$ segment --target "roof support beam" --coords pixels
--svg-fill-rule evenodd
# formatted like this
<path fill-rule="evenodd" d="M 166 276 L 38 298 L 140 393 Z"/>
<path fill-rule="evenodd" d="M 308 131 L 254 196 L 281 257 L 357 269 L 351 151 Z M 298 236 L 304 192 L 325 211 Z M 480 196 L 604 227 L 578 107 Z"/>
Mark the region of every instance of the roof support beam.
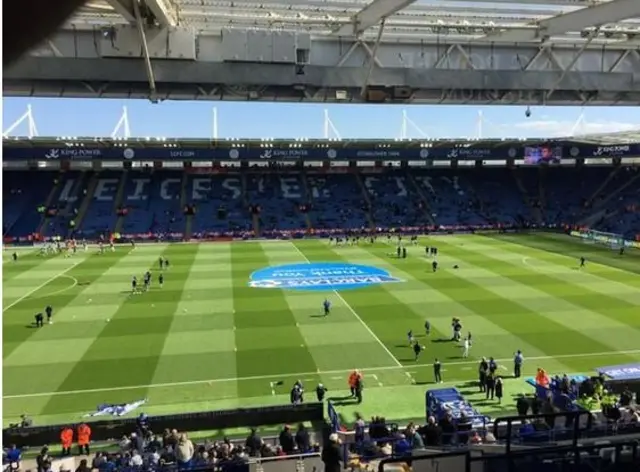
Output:
<path fill-rule="evenodd" d="M 132 0 L 106 0 L 109 5 L 114 9 L 116 13 L 124 17 L 127 21 L 131 23 L 135 23 L 136 19 L 132 4 Z"/>
<path fill-rule="evenodd" d="M 154 73 L 150 58 L 147 40 L 139 3 L 135 0 L 133 4 L 136 21 L 136 23 L 143 52 L 143 58 L 149 86 L 149 98 L 153 103 L 157 103 L 156 90 L 157 92 Z"/>
<path fill-rule="evenodd" d="M 600 26 L 635 17 L 640 17 L 640 0 L 613 0 L 609 2 L 600 4 L 563 14 L 538 22 L 539 29 L 515 29 L 487 36 L 486 39 L 513 42 L 519 42 L 541 40 L 569 32 L 580 32 L 589 26 Z"/>
<path fill-rule="evenodd" d="M 367 29 L 379 23 L 384 19 L 413 4 L 417 0 L 374 0 L 352 17 L 352 24 L 348 24 L 340 27 L 332 33 L 339 36 L 357 36 Z"/>
<path fill-rule="evenodd" d="M 171 0 L 144 0 L 144 2 L 155 18 L 159 25 L 166 27 L 175 27 L 177 24 L 177 16 L 174 5 L 172 4 Z"/>

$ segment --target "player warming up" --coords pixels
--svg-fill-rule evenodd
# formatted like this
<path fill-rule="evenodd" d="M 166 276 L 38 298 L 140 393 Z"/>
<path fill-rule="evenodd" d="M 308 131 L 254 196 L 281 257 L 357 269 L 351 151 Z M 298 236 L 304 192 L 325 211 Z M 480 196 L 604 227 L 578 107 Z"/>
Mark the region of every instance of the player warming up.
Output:
<path fill-rule="evenodd" d="M 330 314 L 331 308 L 331 302 L 327 299 L 326 298 L 323 302 L 323 310 L 324 316 L 328 316 Z"/>
<path fill-rule="evenodd" d="M 149 290 L 152 278 L 150 271 L 147 271 L 144 275 L 144 290 L 145 292 Z"/>
<path fill-rule="evenodd" d="M 416 341 L 413 345 L 413 349 L 415 356 L 415 361 L 418 361 L 421 351 L 422 353 L 423 348 L 424 347 L 420 345 L 419 342 Z"/>
<path fill-rule="evenodd" d="M 409 330 L 407 333 L 407 337 L 409 345 L 411 345 L 415 342 L 412 330 Z"/>

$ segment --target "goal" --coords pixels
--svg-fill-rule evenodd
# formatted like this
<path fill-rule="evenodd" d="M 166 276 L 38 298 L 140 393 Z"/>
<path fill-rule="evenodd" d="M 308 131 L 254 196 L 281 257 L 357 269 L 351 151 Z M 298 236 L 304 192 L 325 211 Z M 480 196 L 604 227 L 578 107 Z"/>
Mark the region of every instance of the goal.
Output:
<path fill-rule="evenodd" d="M 619 249 L 624 246 L 624 239 L 623 235 L 615 233 L 605 232 L 593 230 L 584 230 L 581 235 L 582 238 L 586 243 L 602 245 L 611 247 L 613 249 Z"/>

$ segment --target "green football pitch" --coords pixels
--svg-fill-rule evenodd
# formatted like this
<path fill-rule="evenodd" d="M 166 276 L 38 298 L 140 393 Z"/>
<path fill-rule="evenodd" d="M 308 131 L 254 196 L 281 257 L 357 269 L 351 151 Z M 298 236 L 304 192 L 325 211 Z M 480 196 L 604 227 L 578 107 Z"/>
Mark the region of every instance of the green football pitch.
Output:
<path fill-rule="evenodd" d="M 398 420 L 424 418 L 425 391 L 433 387 L 431 362 L 437 357 L 443 362 L 444 386 L 457 385 L 484 411 L 494 415 L 513 411 L 513 402 L 507 397 L 503 406 L 480 399 L 468 382 L 475 379 L 478 358 L 491 355 L 500 361 L 505 377 L 511 373 L 513 353 L 520 348 L 524 355 L 526 376 L 541 366 L 551 373 L 591 373 L 595 367 L 640 361 L 640 256 L 632 250 L 622 256 L 607 248 L 584 244 L 560 234 L 486 236 L 474 235 L 423 237 L 418 247 L 409 247 L 406 260 L 394 257 L 394 244 L 361 242 L 359 246 L 333 247 L 326 240 L 140 245 L 134 249 L 124 246 L 100 256 L 94 249 L 71 256 L 40 257 L 35 251 L 21 251 L 18 262 L 10 261 L 11 249 L 3 251 L 3 404 L 5 425 L 26 412 L 39 424 L 76 421 L 103 403 L 128 403 L 147 398 L 145 413 L 159 414 L 285 403 L 294 380 L 301 380 L 309 391 L 320 381 L 328 387 L 330 397 L 345 397 L 348 374 L 354 367 L 363 370 L 365 382 L 364 401 L 359 405 L 340 400 L 338 409 L 348 422 L 356 412 L 369 416 L 379 414 Z M 385 270 L 398 281 L 351 290 L 305 291 L 250 287 L 251 273 L 272 266 L 323 262 L 360 264 Z M 170 260 L 163 289 L 155 285 L 146 294 L 130 295 L 130 278 L 150 269 L 157 279 L 159 256 Z M 452 316 L 459 317 L 475 339 L 468 359 L 462 359 L 460 345 L 449 341 Z M 32 317 L 47 304 L 54 306 L 54 324 L 31 328 Z M 411 328 L 427 350 L 415 361 L 405 335 Z M 424 245 L 438 246 L 440 269 L 434 274 L 424 252 Z M 508 395 L 531 391 L 521 379 L 506 381 Z M 330 317 L 320 316 L 325 296 L 333 303 Z M 423 336 L 424 320 L 432 322 L 431 337 Z M 588 259 L 586 268 L 577 268 L 580 255 Z"/>

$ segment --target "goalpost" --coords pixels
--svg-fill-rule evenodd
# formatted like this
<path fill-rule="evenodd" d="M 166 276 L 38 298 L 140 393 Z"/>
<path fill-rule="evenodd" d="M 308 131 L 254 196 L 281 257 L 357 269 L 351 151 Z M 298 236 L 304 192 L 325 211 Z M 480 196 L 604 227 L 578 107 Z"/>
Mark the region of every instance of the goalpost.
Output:
<path fill-rule="evenodd" d="M 587 243 L 594 244 L 604 245 L 617 250 L 624 246 L 624 239 L 623 235 L 615 233 L 605 232 L 593 230 L 585 230 L 581 232 L 583 241 Z"/>

